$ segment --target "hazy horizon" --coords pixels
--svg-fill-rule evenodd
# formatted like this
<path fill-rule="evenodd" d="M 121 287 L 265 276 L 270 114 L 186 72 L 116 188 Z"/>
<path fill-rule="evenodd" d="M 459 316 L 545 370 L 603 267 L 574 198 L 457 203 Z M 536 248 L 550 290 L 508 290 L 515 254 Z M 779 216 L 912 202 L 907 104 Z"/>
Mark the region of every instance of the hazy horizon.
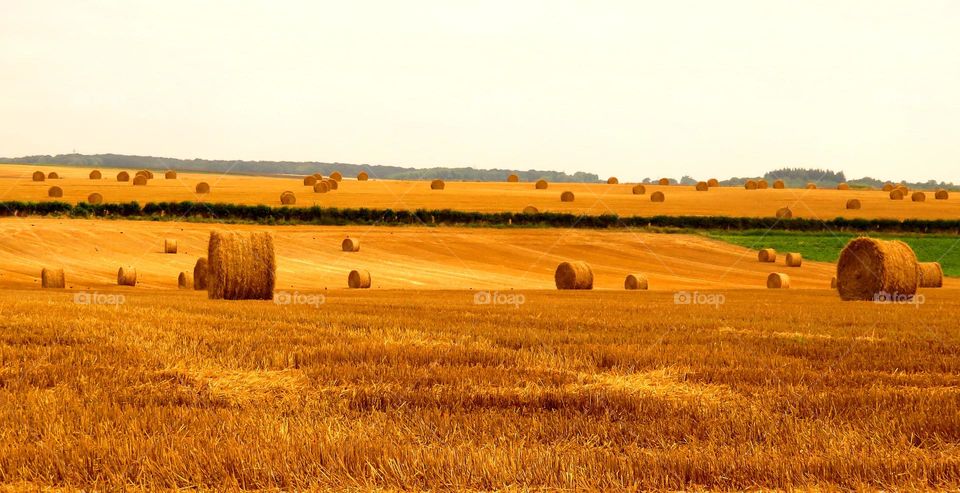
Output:
<path fill-rule="evenodd" d="M 960 116 L 960 64 L 956 60 L 960 3 L 948 1 L 803 2 L 746 0 L 727 2 L 455 2 L 284 2 L 281 9 L 274 2 L 48 2 L 5 1 L 0 26 L 0 156 L 109 153 L 191 158 L 362 163 L 426 168 L 435 166 L 583 171 L 630 180 L 661 176 L 726 177 L 758 175 L 781 166 L 843 170 L 848 178 L 960 181 L 960 140 L 955 129 Z"/>

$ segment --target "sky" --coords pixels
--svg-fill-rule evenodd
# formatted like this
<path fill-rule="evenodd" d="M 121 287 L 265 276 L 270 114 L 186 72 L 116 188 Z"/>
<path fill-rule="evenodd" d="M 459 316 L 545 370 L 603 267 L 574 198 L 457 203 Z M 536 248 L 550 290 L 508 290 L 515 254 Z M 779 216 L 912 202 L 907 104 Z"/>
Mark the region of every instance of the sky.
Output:
<path fill-rule="evenodd" d="M 115 153 L 187 158 L 344 162 L 422 167 L 443 166 L 584 171 L 631 180 L 660 176 L 705 178 L 758 175 L 786 165 L 844 170 L 849 178 L 960 181 L 960 5 L 959 1 L 617 0 L 181 1 L 0 0 L 0 156 L 71 153 Z"/>

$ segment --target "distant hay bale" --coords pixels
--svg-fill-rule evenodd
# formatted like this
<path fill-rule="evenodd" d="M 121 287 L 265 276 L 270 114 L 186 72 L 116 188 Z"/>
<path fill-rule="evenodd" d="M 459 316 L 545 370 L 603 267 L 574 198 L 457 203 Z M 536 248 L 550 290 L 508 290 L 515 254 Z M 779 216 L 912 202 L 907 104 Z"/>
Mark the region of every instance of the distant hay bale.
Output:
<path fill-rule="evenodd" d="M 708 187 L 719 187 L 720 185 L 719 181 L 715 178 L 711 178 L 707 181 Z"/>
<path fill-rule="evenodd" d="M 778 179 L 774 181 L 773 186 L 774 189 L 783 189 L 785 188 L 785 184 L 783 180 L 782 179 Z"/>
<path fill-rule="evenodd" d="M 658 182 L 659 185 L 664 186 L 669 186 L 670 184 L 670 180 L 667 178 L 661 178 Z"/>
<path fill-rule="evenodd" d="M 624 288 L 627 290 L 647 290 L 649 286 L 648 279 L 645 275 L 641 274 L 630 274 L 626 276 L 624 283 Z"/>
<path fill-rule="evenodd" d="M 646 189 L 644 185 L 640 184 L 638 184 L 632 187 L 632 193 L 636 195 L 642 195 L 646 193 Z"/>
<path fill-rule="evenodd" d="M 519 176 L 515 174 L 510 174 L 507 178 L 507 182 L 511 183 L 515 183 L 519 182 Z"/>
<path fill-rule="evenodd" d="M 65 277 L 63 269 L 42 268 L 41 273 L 41 288 L 55 288 L 60 289 L 65 288 Z"/>
<path fill-rule="evenodd" d="M 767 180 L 763 179 L 757 181 L 757 188 L 760 189 L 767 189 L 769 186 Z"/>
<path fill-rule="evenodd" d="M 97 180 L 102 178 L 102 173 L 98 170 L 92 170 L 89 174 L 89 179 L 95 179 Z"/>
<path fill-rule="evenodd" d="M 130 178 L 129 173 L 125 171 L 122 171 L 117 174 L 117 181 L 120 182 L 126 182 L 130 180 Z"/>
<path fill-rule="evenodd" d="M 173 254 L 177 253 L 178 247 L 178 243 L 176 239 L 168 238 L 164 240 L 164 253 L 169 254 Z"/>
<path fill-rule="evenodd" d="M 273 240 L 270 233 L 245 233 L 221 231 L 211 231 L 208 247 L 207 265 L 208 269 L 207 282 L 209 299 L 241 300 L 248 299 L 257 299 L 268 300 L 272 299 L 276 276 L 276 263 Z"/>
<path fill-rule="evenodd" d="M 357 176 L 357 181 L 366 181 L 370 178 L 367 172 L 359 172 Z"/>
<path fill-rule="evenodd" d="M 150 179 L 151 177 L 149 173 L 145 170 L 140 170 L 135 173 L 134 178 L 135 183 L 137 177 L 141 177 L 145 179 Z"/>
<path fill-rule="evenodd" d="M 339 182 L 337 180 L 329 179 L 327 181 L 329 189 L 332 191 L 334 190 L 338 190 L 339 186 Z"/>
<path fill-rule="evenodd" d="M 46 174 L 41 171 L 35 171 L 32 175 L 32 181 L 38 182 L 42 182 L 46 180 Z"/>
<path fill-rule="evenodd" d="M 313 187 L 315 193 L 327 193 L 329 190 L 329 185 L 327 182 L 323 181 L 319 181 L 314 185 L 314 189 Z"/>
<path fill-rule="evenodd" d="M 938 200 L 945 200 L 949 199 L 949 192 L 946 190 L 942 189 L 935 192 L 935 199 Z"/>
<path fill-rule="evenodd" d="M 886 192 L 890 192 L 891 191 L 895 188 L 893 184 L 891 183 L 887 183 L 883 185 L 882 190 L 882 191 Z"/>
<path fill-rule="evenodd" d="M 614 177 L 609 177 L 607 181 L 607 184 L 619 184 L 619 182 L 618 178 Z"/>
<path fill-rule="evenodd" d="M 188 272 L 180 272 L 178 276 L 178 289 L 191 289 L 194 287 L 194 283 L 192 275 Z"/>
<path fill-rule="evenodd" d="M 707 182 L 701 181 L 696 184 L 696 187 L 695 187 L 697 191 L 708 191 L 709 189 L 709 185 Z"/>
<path fill-rule="evenodd" d="M 524 208 L 522 212 L 525 214 L 536 214 L 540 211 L 533 205 L 529 205 Z"/>
<path fill-rule="evenodd" d="M 296 204 L 296 198 L 293 192 L 287 191 L 281 194 L 280 199 L 282 205 L 292 205 Z"/>
<path fill-rule="evenodd" d="M 895 189 L 889 192 L 889 196 L 891 200 L 903 200 L 904 198 L 904 193 L 899 189 Z"/>
<path fill-rule="evenodd" d="M 574 193 L 571 191 L 566 191 L 562 192 L 561 197 L 560 197 L 562 202 L 573 202 L 575 199 Z"/>
<path fill-rule="evenodd" d="M 352 270 L 351 271 L 348 276 L 348 287 L 352 289 L 366 289 L 371 287 L 372 280 L 369 271 L 360 269 Z"/>
<path fill-rule="evenodd" d="M 443 180 L 438 179 L 434 179 L 433 181 L 432 179 L 430 186 L 431 190 L 442 190 L 445 188 L 445 184 Z"/>
<path fill-rule="evenodd" d="M 774 272 L 769 274 L 767 278 L 767 288 L 772 289 L 785 289 L 790 288 L 790 278 L 788 274 L 782 273 L 778 273 Z"/>
<path fill-rule="evenodd" d="M 135 286 L 137 277 L 136 269 L 132 267 L 120 267 L 118 271 L 117 280 L 118 285 L 125 286 Z"/>
<path fill-rule="evenodd" d="M 167 170 L 164 175 L 165 179 L 176 179 L 177 177 L 177 172 L 174 170 Z"/>
<path fill-rule="evenodd" d="M 915 294 L 920 283 L 920 272 L 916 256 L 911 247 L 899 240 L 887 241 L 864 237 L 860 237 L 849 241 L 841 253 L 837 265 L 837 289 L 842 300 L 875 300 L 878 295 L 910 296 Z"/>
<path fill-rule="evenodd" d="M 853 210 L 857 210 L 861 209 L 861 201 L 858 199 L 849 199 L 846 203 L 846 209 Z"/>
<path fill-rule="evenodd" d="M 205 290 L 207 286 L 208 269 L 208 265 L 206 257 L 199 257 L 196 262 L 193 271 L 193 286 L 194 290 Z"/>
<path fill-rule="evenodd" d="M 900 185 L 895 188 L 895 190 L 899 190 L 904 198 L 908 197 L 910 194 L 910 192 L 908 188 L 904 186 Z"/>
<path fill-rule="evenodd" d="M 772 248 L 765 248 L 758 251 L 758 261 L 765 263 L 772 263 L 776 261 L 776 250 Z"/>
<path fill-rule="evenodd" d="M 593 288 L 593 275 L 592 270 L 586 262 L 580 261 L 560 262 L 555 272 L 555 282 L 557 289 L 564 290 L 589 290 Z"/>
<path fill-rule="evenodd" d="M 930 288 L 941 288 L 943 284 L 943 273 L 941 265 L 939 262 L 918 262 L 918 265 L 920 274 L 919 287 Z"/>
<path fill-rule="evenodd" d="M 47 176 L 48 179 L 59 179 L 60 177 L 57 172 L 49 172 Z"/>
<path fill-rule="evenodd" d="M 312 176 L 318 181 L 325 179 L 323 178 L 325 177 L 321 174 L 323 173 L 314 173 Z"/>
<path fill-rule="evenodd" d="M 546 180 L 540 179 L 535 184 L 535 188 L 538 189 L 547 189 L 548 187 L 548 183 Z"/>
<path fill-rule="evenodd" d="M 92 193 L 87 197 L 87 202 L 90 204 L 100 204 L 103 202 L 103 198 L 101 194 L 99 193 Z"/>
<path fill-rule="evenodd" d="M 651 194 L 650 198 L 652 202 L 664 202 L 665 200 L 665 196 L 663 192 L 661 191 L 657 191 L 652 194 Z"/>
<path fill-rule="evenodd" d="M 911 196 L 911 200 L 914 202 L 925 202 L 926 198 L 926 196 L 924 192 L 916 191 L 918 192 L 914 192 Z"/>
<path fill-rule="evenodd" d="M 314 186 L 317 182 L 317 178 L 311 175 L 308 175 L 303 178 L 303 185 L 308 186 Z"/>
<path fill-rule="evenodd" d="M 789 219 L 793 217 L 792 210 L 788 207 L 784 207 L 776 210 L 776 218 L 781 219 Z"/>
<path fill-rule="evenodd" d="M 48 196 L 50 197 L 54 197 L 58 198 L 63 196 L 63 190 L 58 186 L 53 186 L 48 189 Z"/>
<path fill-rule="evenodd" d="M 141 170 L 144 175 L 149 179 L 154 179 L 154 174 L 149 170 Z"/>
<path fill-rule="evenodd" d="M 330 174 L 330 179 L 335 181 L 338 182 L 342 181 L 342 175 L 339 171 L 335 171 Z"/>
<path fill-rule="evenodd" d="M 195 188 L 195 192 L 198 193 L 205 194 L 210 193 L 210 185 L 205 182 L 201 182 L 197 184 Z"/>
<path fill-rule="evenodd" d="M 802 267 L 802 254 L 795 252 L 786 253 L 785 262 L 788 267 Z"/>
<path fill-rule="evenodd" d="M 132 184 L 135 186 L 143 186 L 147 185 L 147 177 L 143 175 L 138 175 L 134 177 Z"/>
<path fill-rule="evenodd" d="M 850 186 L 846 183 L 845 182 L 837 185 L 837 190 L 849 190 L 850 188 Z"/>
<path fill-rule="evenodd" d="M 808 189 L 817 189 L 817 185 L 815 183 L 811 182 L 809 183 L 807 183 L 805 188 Z"/>
<path fill-rule="evenodd" d="M 360 249 L 360 243 L 358 239 L 353 239 L 348 237 L 343 240 L 341 244 L 342 251 L 347 252 L 358 252 Z"/>
<path fill-rule="evenodd" d="M 758 187 L 757 181 L 753 180 L 747 180 L 744 185 L 746 190 L 756 190 Z"/>

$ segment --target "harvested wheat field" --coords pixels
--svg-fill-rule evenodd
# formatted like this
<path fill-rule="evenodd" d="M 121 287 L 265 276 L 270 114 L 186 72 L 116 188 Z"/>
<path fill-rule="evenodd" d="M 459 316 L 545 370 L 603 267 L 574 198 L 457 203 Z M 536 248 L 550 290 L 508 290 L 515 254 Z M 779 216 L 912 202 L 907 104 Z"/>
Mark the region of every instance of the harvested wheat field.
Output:
<path fill-rule="evenodd" d="M 148 187 L 132 187 L 130 183 L 111 180 L 92 181 L 87 177 L 92 168 L 55 167 L 28 165 L 0 165 L 0 187 L 7 191 L 4 200 L 82 202 L 93 192 L 101 193 L 107 202 L 189 201 L 223 203 L 278 205 L 277 199 L 285 190 L 298 194 L 295 207 L 325 206 L 342 208 L 445 209 L 488 212 L 503 211 L 519 212 L 530 205 L 543 212 L 636 215 L 644 216 L 667 215 L 762 217 L 773 216 L 777 210 L 787 206 L 797 218 L 881 218 L 954 219 L 960 216 L 960 200 L 890 201 L 888 193 L 879 191 L 820 189 L 779 189 L 747 190 L 742 187 L 711 187 L 708 201 L 694 186 L 646 184 L 646 195 L 634 195 L 634 184 L 578 183 L 553 183 L 554 191 L 536 189 L 534 183 L 444 181 L 443 194 L 431 189 L 429 181 L 372 180 L 359 182 L 352 177 L 345 177 L 335 193 L 317 194 L 304 184 L 304 176 L 269 177 L 190 173 L 178 172 L 175 179 L 151 180 Z M 61 178 L 56 182 L 63 190 L 63 198 L 47 197 L 48 183 L 31 181 L 31 174 L 37 169 L 57 172 Z M 563 203 L 557 199 L 557 188 L 574 193 L 576 201 Z M 209 183 L 212 191 L 207 194 L 197 194 L 194 187 L 201 182 Z M 663 191 L 668 199 L 661 203 L 652 203 L 648 196 Z M 853 198 L 861 201 L 861 209 L 846 209 L 846 203 Z M 117 170 L 110 170 L 109 176 L 115 175 Z"/>

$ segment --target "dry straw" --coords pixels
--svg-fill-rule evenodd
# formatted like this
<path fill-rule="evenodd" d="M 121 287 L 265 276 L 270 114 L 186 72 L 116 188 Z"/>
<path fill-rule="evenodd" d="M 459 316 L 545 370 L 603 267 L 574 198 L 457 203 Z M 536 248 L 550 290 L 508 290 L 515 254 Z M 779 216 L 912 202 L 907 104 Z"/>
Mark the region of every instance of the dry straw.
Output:
<path fill-rule="evenodd" d="M 65 277 L 63 269 L 42 268 L 41 273 L 41 284 L 42 288 L 65 288 Z"/>
<path fill-rule="evenodd" d="M 746 190 L 756 190 L 758 187 L 757 181 L 753 180 L 747 180 L 744 186 Z"/>
<path fill-rule="evenodd" d="M 168 238 L 164 240 L 164 253 L 169 254 L 176 254 L 178 249 L 178 243 L 176 239 Z"/>
<path fill-rule="evenodd" d="M 573 202 L 575 199 L 574 193 L 571 191 L 566 191 L 562 192 L 561 197 L 560 197 L 562 202 Z"/>
<path fill-rule="evenodd" d="M 920 273 L 920 277 L 919 286 L 926 288 L 941 288 L 943 284 L 943 277 L 944 277 L 941 265 L 939 262 L 919 262 L 918 265 Z"/>
<path fill-rule="evenodd" d="M 63 196 L 63 190 L 58 186 L 53 186 L 48 189 L 48 196 L 51 197 L 56 197 L 58 198 Z"/>
<path fill-rule="evenodd" d="M 647 290 L 649 286 L 648 280 L 646 276 L 642 274 L 630 274 L 626 276 L 624 283 L 624 288 L 627 290 Z"/>
<path fill-rule="evenodd" d="M 891 200 L 903 200 L 905 195 L 901 189 L 895 189 L 888 193 Z"/>
<path fill-rule="evenodd" d="M 57 172 L 49 172 L 47 176 L 48 179 L 59 179 L 60 177 Z"/>
<path fill-rule="evenodd" d="M 658 182 L 659 185 L 664 186 L 669 186 L 670 184 L 670 180 L 667 178 L 661 178 Z"/>
<path fill-rule="evenodd" d="M 559 263 L 555 273 L 555 282 L 557 289 L 564 290 L 589 290 L 593 288 L 593 275 L 592 270 L 587 262 L 579 261 Z"/>
<path fill-rule="evenodd" d="M 837 266 L 837 289 L 842 300 L 875 300 L 878 295 L 910 296 L 915 294 L 920 281 L 920 272 L 915 254 L 909 245 L 899 240 L 887 241 L 862 237 L 849 241 L 841 253 Z"/>
<path fill-rule="evenodd" d="M 193 286 L 195 290 L 205 290 L 207 286 L 208 268 L 207 258 L 201 257 L 196 260 L 193 272 Z"/>
<path fill-rule="evenodd" d="M 313 188 L 315 193 L 327 193 L 329 190 L 329 184 L 325 181 L 318 181 L 314 186 Z"/>
<path fill-rule="evenodd" d="M 366 181 L 370 178 L 367 172 L 359 172 L 357 176 L 357 181 Z"/>
<path fill-rule="evenodd" d="M 652 202 L 664 202 L 665 198 L 665 194 L 661 191 L 657 191 L 652 194 L 651 194 L 650 198 Z"/>
<path fill-rule="evenodd" d="M 90 194 L 87 199 L 87 202 L 91 204 L 100 204 L 103 202 L 103 198 L 101 194 L 96 192 Z"/>
<path fill-rule="evenodd" d="M 861 209 L 861 201 L 858 199 L 849 199 L 846 203 L 846 209 L 857 210 Z"/>
<path fill-rule="evenodd" d="M 147 177 L 143 175 L 137 175 L 133 180 L 132 184 L 135 186 L 143 186 L 147 185 Z"/>
<path fill-rule="evenodd" d="M 334 181 L 338 182 L 342 181 L 343 176 L 342 175 L 339 171 L 335 171 L 330 174 L 330 179 Z"/>
<path fill-rule="evenodd" d="M 700 191 L 708 191 L 709 189 L 709 185 L 707 182 L 701 181 L 696 184 L 695 190 Z"/>
<path fill-rule="evenodd" d="M 437 179 L 431 181 L 430 188 L 433 190 L 442 190 L 445 188 L 445 184 L 443 180 Z"/>
<path fill-rule="evenodd" d="M 353 239 L 348 237 L 343 240 L 341 244 L 342 251 L 347 252 L 358 252 L 360 249 L 360 241 L 357 239 Z"/>
<path fill-rule="evenodd" d="M 225 299 L 229 300 L 260 299 L 267 300 L 272 299 L 276 275 L 276 262 L 272 235 L 268 233 L 253 233 L 245 234 L 237 232 L 211 231 L 208 247 L 208 270 L 207 281 L 208 295 L 210 299 Z"/>
<path fill-rule="evenodd" d="M 97 179 L 97 180 L 102 178 L 102 173 L 98 170 L 92 170 L 89 174 L 89 179 Z"/>
<path fill-rule="evenodd" d="M 614 177 L 609 177 L 607 181 L 607 184 L 619 184 L 619 182 L 618 178 Z"/>
<path fill-rule="evenodd" d="M 305 176 L 303 179 L 303 185 L 308 186 L 313 186 L 315 185 L 317 181 L 316 177 L 309 175 L 310 176 Z"/>
<path fill-rule="evenodd" d="M 646 193 L 646 189 L 644 185 L 640 184 L 638 184 L 632 187 L 632 193 L 636 195 L 642 195 Z"/>
<path fill-rule="evenodd" d="M 849 190 L 850 188 L 850 186 L 846 183 L 845 182 L 837 185 L 837 189 L 840 190 Z"/>
<path fill-rule="evenodd" d="M 535 214 L 539 212 L 539 211 L 536 207 L 532 205 L 528 205 L 523 209 L 523 213 L 526 214 Z"/>
<path fill-rule="evenodd" d="M 784 207 L 776 210 L 776 218 L 781 219 L 789 219 L 793 217 L 792 210 L 788 207 Z"/>
<path fill-rule="evenodd" d="M 782 273 L 778 273 L 774 272 L 769 274 L 767 278 L 767 288 L 772 289 L 785 289 L 790 288 L 790 278 L 788 274 Z"/>
<path fill-rule="evenodd" d="M 712 178 L 707 181 L 709 187 L 719 187 L 720 185 L 719 181 L 715 178 Z"/>
<path fill-rule="evenodd" d="M 925 193 L 919 191 L 912 193 L 911 200 L 914 202 L 925 202 L 926 198 L 926 197 Z"/>
<path fill-rule="evenodd" d="M 766 189 L 770 186 L 769 185 L 767 181 L 768 180 L 762 179 L 758 181 L 757 182 L 757 188 L 760 189 Z"/>
<path fill-rule="evenodd" d="M 946 190 L 937 190 L 935 194 L 935 199 L 938 200 L 945 200 L 949 199 L 949 192 Z"/>
<path fill-rule="evenodd" d="M 286 191 L 281 194 L 280 199 L 281 204 L 286 205 L 291 205 L 296 204 L 296 198 L 293 192 Z"/>
<path fill-rule="evenodd" d="M 785 184 L 783 180 L 779 179 L 774 181 L 773 186 L 774 189 L 783 189 L 785 188 Z"/>
<path fill-rule="evenodd" d="M 118 285 L 125 286 L 135 286 L 137 277 L 136 269 L 132 267 L 120 267 L 118 271 L 117 277 L 117 281 Z"/>
<path fill-rule="evenodd" d="M 788 267 L 801 267 L 802 263 L 802 254 L 795 252 L 786 253 L 785 262 Z"/>
<path fill-rule="evenodd" d="M 776 261 L 776 257 L 777 255 L 775 249 L 771 248 L 765 248 L 758 251 L 758 258 L 759 262 L 772 263 Z"/>
<path fill-rule="evenodd" d="M 126 182 L 130 180 L 130 176 L 128 172 L 124 171 L 122 171 L 117 174 L 117 181 L 120 182 Z"/>
<path fill-rule="evenodd" d="M 180 272 L 178 276 L 178 289 L 192 289 L 194 286 L 194 282 L 192 276 L 189 272 Z"/>
<path fill-rule="evenodd" d="M 42 182 L 46 180 L 46 175 L 41 171 L 35 171 L 32 175 L 32 181 L 38 182 Z"/>
<path fill-rule="evenodd" d="M 514 183 L 515 183 L 519 182 L 519 178 L 518 175 L 514 174 L 510 174 L 507 178 L 507 182 Z"/>
<path fill-rule="evenodd" d="M 195 192 L 198 193 L 205 194 L 210 192 L 210 185 L 205 182 L 201 182 L 197 184 L 195 188 Z"/>
<path fill-rule="evenodd" d="M 177 177 L 177 172 L 174 170 L 167 170 L 165 173 L 165 179 L 176 179 Z"/>
<path fill-rule="evenodd" d="M 368 270 L 357 269 L 350 272 L 348 276 L 348 287 L 352 289 L 366 289 L 371 287 L 371 276 Z"/>

